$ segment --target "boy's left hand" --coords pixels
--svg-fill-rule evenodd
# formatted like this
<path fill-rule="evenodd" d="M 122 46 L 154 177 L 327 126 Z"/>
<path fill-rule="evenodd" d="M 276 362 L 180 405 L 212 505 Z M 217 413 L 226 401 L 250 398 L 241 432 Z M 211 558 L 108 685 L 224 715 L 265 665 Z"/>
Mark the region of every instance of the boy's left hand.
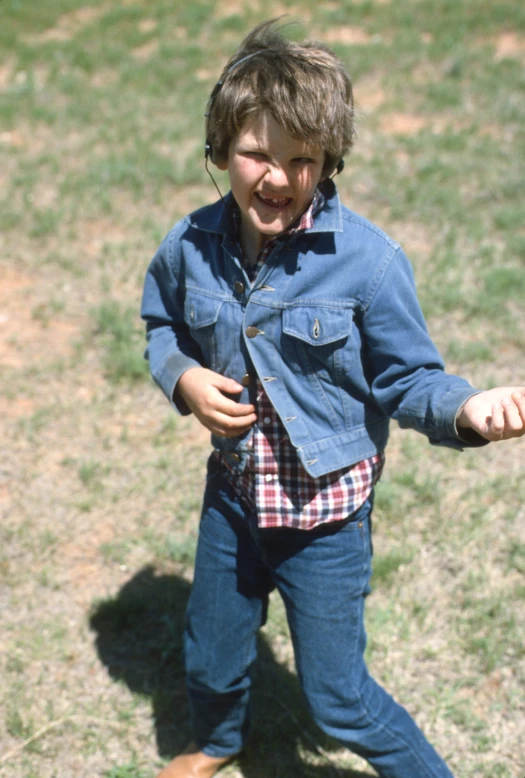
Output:
<path fill-rule="evenodd" d="M 497 441 L 521 436 L 525 434 L 525 387 L 499 387 L 473 396 L 467 400 L 460 410 L 457 417 L 457 427 L 468 427 L 473 429 L 486 439 L 490 441 Z"/>

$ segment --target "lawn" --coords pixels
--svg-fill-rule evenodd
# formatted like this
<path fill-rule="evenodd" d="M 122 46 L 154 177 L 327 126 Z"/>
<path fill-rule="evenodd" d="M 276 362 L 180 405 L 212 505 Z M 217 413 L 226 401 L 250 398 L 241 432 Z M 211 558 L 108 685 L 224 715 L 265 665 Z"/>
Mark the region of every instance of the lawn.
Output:
<path fill-rule="evenodd" d="M 375 222 L 402 243 L 412 261 L 429 328 L 450 369 L 481 388 L 524 381 L 525 272 L 525 5 L 517 0 L 362 0 L 277 2 L 149 0 L 0 0 L 0 432 L 3 454 L 0 466 L 0 775 L 11 778 L 148 778 L 186 744 L 189 735 L 180 648 L 183 615 L 191 580 L 208 435 L 193 419 L 176 417 L 149 378 L 142 354 L 145 339 L 138 314 L 143 276 L 158 243 L 178 217 L 217 198 L 203 165 L 203 110 L 224 61 L 255 22 L 285 13 L 294 21 L 289 35 L 323 39 L 342 56 L 354 80 L 358 118 L 356 146 L 337 182 L 345 203 Z M 407 706 L 459 778 L 521 778 L 524 774 L 525 690 L 525 558 L 523 441 L 512 441 L 461 454 L 431 447 L 423 437 L 393 427 L 386 470 L 376 496 L 374 589 L 368 604 L 368 659 L 374 675 Z M 322 737 L 308 718 L 299 692 L 283 607 L 274 597 L 268 624 L 262 631 L 256 676 L 253 736 L 243 757 L 223 771 L 224 778 L 324 778 L 375 775 L 363 762 Z"/>

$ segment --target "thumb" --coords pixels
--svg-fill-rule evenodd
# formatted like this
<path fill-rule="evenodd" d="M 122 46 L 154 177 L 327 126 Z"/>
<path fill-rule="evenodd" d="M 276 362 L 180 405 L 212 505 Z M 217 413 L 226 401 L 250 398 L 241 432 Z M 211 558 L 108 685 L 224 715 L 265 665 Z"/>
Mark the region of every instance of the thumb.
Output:
<path fill-rule="evenodd" d="M 215 379 L 211 382 L 215 388 L 223 392 L 230 394 L 236 394 L 242 392 L 243 386 L 233 379 L 223 376 L 217 373 Z"/>

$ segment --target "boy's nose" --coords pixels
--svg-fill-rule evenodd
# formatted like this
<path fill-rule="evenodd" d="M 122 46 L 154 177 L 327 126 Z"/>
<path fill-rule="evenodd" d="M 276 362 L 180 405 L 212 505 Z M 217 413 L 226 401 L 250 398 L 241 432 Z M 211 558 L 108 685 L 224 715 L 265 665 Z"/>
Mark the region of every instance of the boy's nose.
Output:
<path fill-rule="evenodd" d="M 288 174 L 284 168 L 278 165 L 270 165 L 265 176 L 265 180 L 269 183 L 276 187 L 288 186 L 289 182 Z"/>

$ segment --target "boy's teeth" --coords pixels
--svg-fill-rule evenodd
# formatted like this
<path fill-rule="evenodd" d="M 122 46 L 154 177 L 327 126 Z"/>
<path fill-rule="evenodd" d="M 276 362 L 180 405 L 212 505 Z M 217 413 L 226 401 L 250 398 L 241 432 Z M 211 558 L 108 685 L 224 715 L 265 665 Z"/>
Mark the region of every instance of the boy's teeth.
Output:
<path fill-rule="evenodd" d="M 287 202 L 289 198 L 275 198 L 260 196 L 264 201 L 277 205 L 286 203 Z"/>

